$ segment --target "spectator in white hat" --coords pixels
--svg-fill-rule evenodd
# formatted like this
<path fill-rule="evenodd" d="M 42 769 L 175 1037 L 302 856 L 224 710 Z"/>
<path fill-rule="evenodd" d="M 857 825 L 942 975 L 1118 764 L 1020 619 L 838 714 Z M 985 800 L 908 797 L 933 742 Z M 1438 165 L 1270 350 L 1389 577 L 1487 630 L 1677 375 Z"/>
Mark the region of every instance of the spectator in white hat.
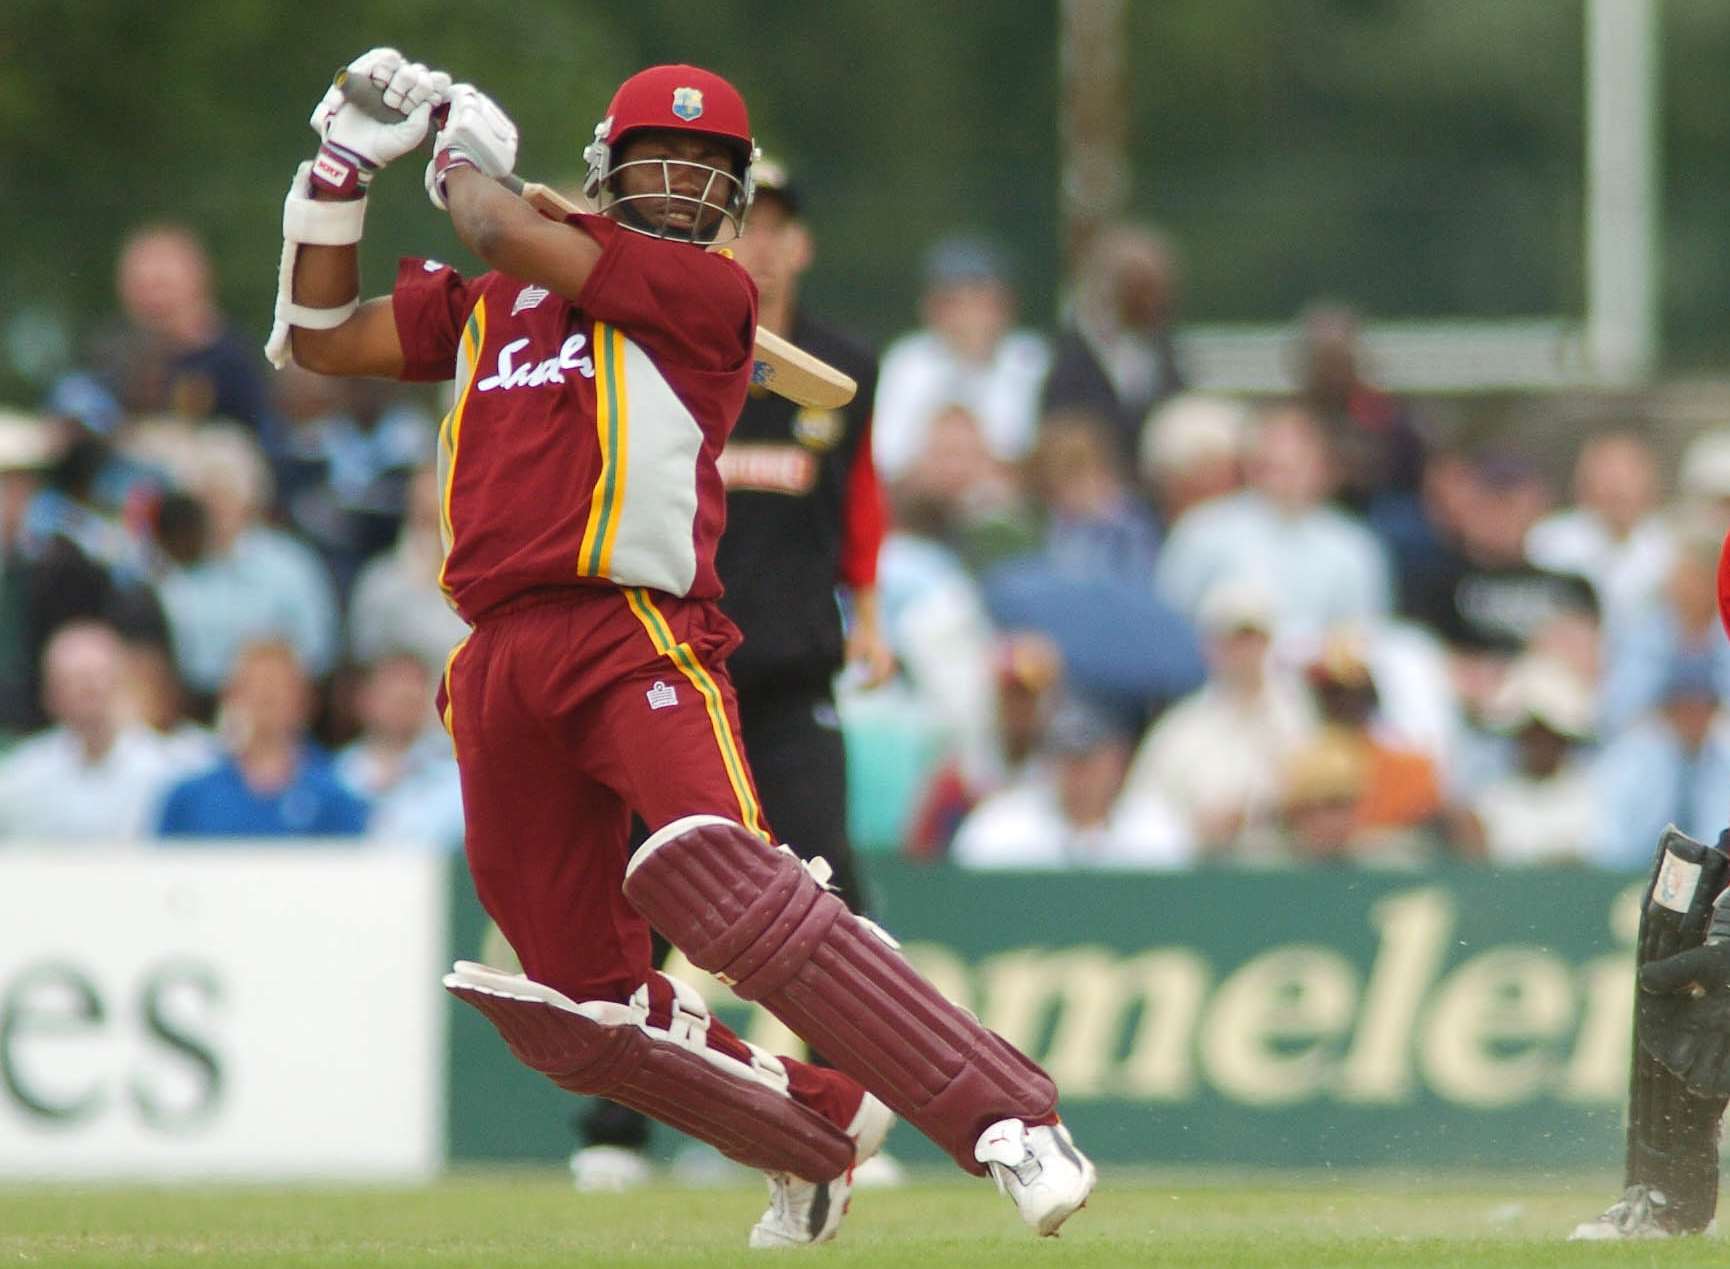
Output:
<path fill-rule="evenodd" d="M 1590 688 L 1567 664 L 1549 657 L 1527 656 L 1514 664 L 1491 705 L 1490 722 L 1514 740 L 1514 768 L 1485 785 L 1455 820 L 1455 840 L 1462 854 L 1483 856 L 1494 865 L 1519 865 L 1585 861 L 1590 855 L 1597 809 L 1590 761 L 1585 747 L 1591 739 L 1594 704 Z"/>
<path fill-rule="evenodd" d="M 1220 584 L 1204 599 L 1199 616 L 1208 666 L 1208 682 L 1160 716 L 1138 748 L 1125 785 L 1126 793 L 1159 796 L 1186 818 L 1204 852 L 1228 850 L 1245 829 L 1275 812 L 1284 764 L 1317 723 L 1307 690 L 1294 674 L 1278 666 L 1269 655 L 1274 614 L 1272 595 L 1256 582 L 1238 581 Z"/>
<path fill-rule="evenodd" d="M 1141 432 L 1138 463 L 1142 483 L 1164 523 L 1168 526 L 1192 506 L 1239 490 L 1243 481 L 1243 462 L 1250 426 L 1249 411 L 1242 403 L 1227 397 L 1191 392 L 1171 398 L 1149 414 Z"/>

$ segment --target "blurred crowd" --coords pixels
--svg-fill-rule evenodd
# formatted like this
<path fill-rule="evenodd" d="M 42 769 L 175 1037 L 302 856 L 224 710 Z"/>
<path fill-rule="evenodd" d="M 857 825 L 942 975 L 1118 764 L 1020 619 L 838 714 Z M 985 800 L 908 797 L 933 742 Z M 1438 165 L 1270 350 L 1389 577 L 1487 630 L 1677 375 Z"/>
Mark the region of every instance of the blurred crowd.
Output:
<path fill-rule="evenodd" d="M 1180 277 L 1175 247 L 1152 228 L 1120 223 L 1093 237 L 1056 330 L 1023 325 L 1012 264 L 988 238 L 957 235 L 927 251 L 918 324 L 884 348 L 872 448 L 891 508 L 878 585 L 898 678 L 875 695 L 843 694 L 856 797 L 883 825 L 877 845 L 974 867 L 1184 867 L 1203 862 L 1417 864 L 1444 859 L 1639 867 L 1665 823 L 1714 839 L 1730 807 L 1730 648 L 1717 620 L 1717 555 L 1730 519 L 1730 427 L 1686 438 L 1678 459 L 1633 421 L 1578 437 L 1570 482 L 1504 437 L 1468 441 L 1373 382 L 1352 310 L 1319 302 L 1293 319 L 1290 395 L 1253 401 L 1190 390 L 1179 350 Z M 116 260 L 116 316 L 42 400 L 0 417 L 0 840 L 37 842 L 335 836 L 450 850 L 462 840 L 456 767 L 432 701 L 450 651 L 466 632 L 440 593 L 439 398 L 416 387 L 267 371 L 255 337 L 221 314 L 205 248 L 183 227 L 151 224 L 129 236 Z"/>

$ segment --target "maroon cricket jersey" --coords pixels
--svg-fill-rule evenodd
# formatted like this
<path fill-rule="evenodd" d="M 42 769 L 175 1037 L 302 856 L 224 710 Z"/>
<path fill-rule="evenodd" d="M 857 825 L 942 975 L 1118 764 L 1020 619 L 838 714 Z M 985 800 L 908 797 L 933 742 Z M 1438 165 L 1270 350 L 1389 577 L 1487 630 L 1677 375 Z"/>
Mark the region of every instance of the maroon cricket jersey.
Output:
<path fill-rule="evenodd" d="M 603 253 L 574 303 L 532 283 L 493 272 L 469 280 L 434 260 L 403 259 L 392 299 L 407 381 L 454 380 L 454 404 L 441 424 L 439 454 L 445 558 L 440 582 L 461 615 L 470 622 L 524 592 L 567 586 L 645 587 L 677 596 L 711 600 L 721 594 L 713 557 L 724 524 L 725 496 L 716 461 L 745 397 L 751 373 L 756 293 L 747 273 L 728 256 L 623 230 L 606 218 L 583 214 L 567 219 L 602 245 Z"/>

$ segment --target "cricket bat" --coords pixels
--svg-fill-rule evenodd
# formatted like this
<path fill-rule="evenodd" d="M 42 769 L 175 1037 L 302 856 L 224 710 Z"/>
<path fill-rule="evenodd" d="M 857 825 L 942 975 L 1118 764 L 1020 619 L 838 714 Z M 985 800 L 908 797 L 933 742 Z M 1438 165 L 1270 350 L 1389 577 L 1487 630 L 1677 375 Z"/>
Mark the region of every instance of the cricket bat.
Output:
<path fill-rule="evenodd" d="M 760 327 L 756 330 L 752 383 L 802 406 L 819 409 L 838 409 L 851 401 L 858 391 L 855 379 L 774 333 Z M 583 209 L 551 187 L 537 183 L 526 183 L 509 174 L 500 181 L 545 216 L 558 221 Z M 341 69 L 333 79 L 346 98 L 377 119 L 401 118 L 383 103 L 379 88 L 368 80 L 351 77 Z"/>

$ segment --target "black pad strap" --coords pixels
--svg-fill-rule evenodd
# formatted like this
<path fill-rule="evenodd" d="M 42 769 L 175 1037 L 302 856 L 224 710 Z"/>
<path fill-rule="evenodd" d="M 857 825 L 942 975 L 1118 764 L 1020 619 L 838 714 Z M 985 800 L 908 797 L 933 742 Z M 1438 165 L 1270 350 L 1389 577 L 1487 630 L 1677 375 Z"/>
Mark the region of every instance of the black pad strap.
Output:
<path fill-rule="evenodd" d="M 1709 1225 L 1715 1212 L 1718 1186 L 1718 1129 L 1727 1098 L 1696 1092 L 1658 1058 L 1674 1046 L 1679 1032 L 1674 998 L 1643 991 L 1637 992 L 1627 1142 L 1626 1183 L 1661 1190 L 1667 1200 L 1660 1221 L 1670 1232 L 1697 1232 Z M 1636 962 L 1642 966 L 1704 944 L 1714 902 L 1730 877 L 1730 855 L 1688 838 L 1672 826 L 1663 833 L 1643 898 Z"/>

